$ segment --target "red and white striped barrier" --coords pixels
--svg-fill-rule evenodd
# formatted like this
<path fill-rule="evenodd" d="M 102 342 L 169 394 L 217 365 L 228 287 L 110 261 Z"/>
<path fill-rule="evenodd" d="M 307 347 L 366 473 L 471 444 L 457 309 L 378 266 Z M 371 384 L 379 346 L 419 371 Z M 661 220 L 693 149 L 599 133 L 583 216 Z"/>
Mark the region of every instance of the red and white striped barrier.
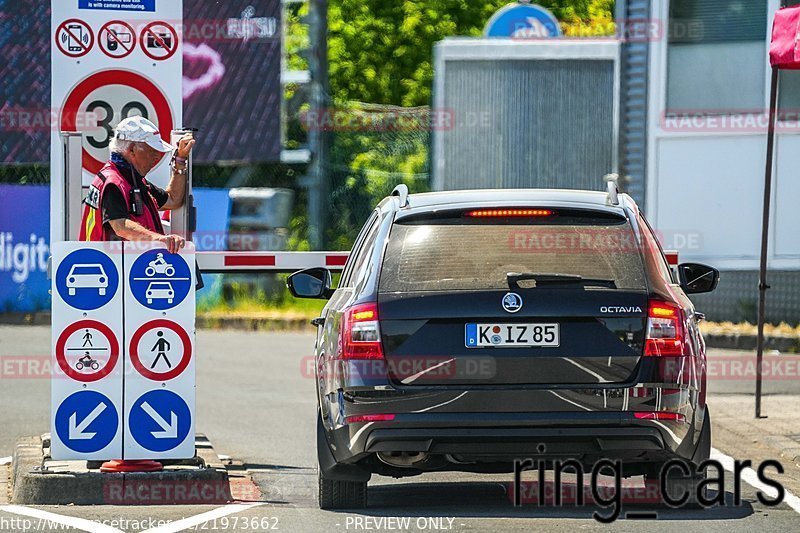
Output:
<path fill-rule="evenodd" d="M 670 267 L 677 267 L 679 263 L 679 252 L 674 250 L 665 250 L 664 253 L 667 261 Z"/>
<path fill-rule="evenodd" d="M 201 273 L 235 273 L 258 272 L 289 273 L 308 268 L 323 267 L 333 271 L 342 271 L 350 252 L 314 251 L 316 252 L 198 252 L 195 257 Z"/>

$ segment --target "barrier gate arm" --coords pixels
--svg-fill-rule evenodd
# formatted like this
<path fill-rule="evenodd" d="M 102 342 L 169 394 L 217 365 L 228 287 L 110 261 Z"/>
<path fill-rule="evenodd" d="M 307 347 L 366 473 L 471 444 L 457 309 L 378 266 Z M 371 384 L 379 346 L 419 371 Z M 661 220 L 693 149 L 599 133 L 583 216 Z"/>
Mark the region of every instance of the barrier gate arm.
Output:
<path fill-rule="evenodd" d="M 296 271 L 309 268 L 322 267 L 334 271 L 342 271 L 350 252 L 315 251 L 311 252 L 225 252 L 196 252 L 196 258 L 197 266 L 202 273 L 212 274 L 217 273 L 292 273 Z"/>

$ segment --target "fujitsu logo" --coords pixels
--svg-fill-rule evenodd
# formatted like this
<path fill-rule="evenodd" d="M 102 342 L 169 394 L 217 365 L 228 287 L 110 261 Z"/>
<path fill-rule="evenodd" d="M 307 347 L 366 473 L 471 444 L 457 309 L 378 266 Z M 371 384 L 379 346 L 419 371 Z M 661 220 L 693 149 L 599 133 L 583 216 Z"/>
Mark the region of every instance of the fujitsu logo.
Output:
<path fill-rule="evenodd" d="M 599 308 L 601 313 L 641 313 L 643 312 L 641 307 L 615 307 L 603 306 Z"/>

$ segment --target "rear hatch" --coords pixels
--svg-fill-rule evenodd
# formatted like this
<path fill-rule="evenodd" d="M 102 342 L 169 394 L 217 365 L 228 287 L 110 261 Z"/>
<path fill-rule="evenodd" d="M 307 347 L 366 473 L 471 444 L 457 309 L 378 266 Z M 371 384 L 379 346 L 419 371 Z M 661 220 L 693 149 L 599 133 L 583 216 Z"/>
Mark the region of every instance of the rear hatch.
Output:
<path fill-rule="evenodd" d="M 380 278 L 378 299 L 381 334 L 390 379 L 398 387 L 452 386 L 557 385 L 604 386 L 632 381 L 643 353 L 648 301 L 644 267 L 634 231 L 626 218 L 615 213 L 589 210 L 521 208 L 517 209 L 453 211 L 401 219 L 392 228 Z"/>

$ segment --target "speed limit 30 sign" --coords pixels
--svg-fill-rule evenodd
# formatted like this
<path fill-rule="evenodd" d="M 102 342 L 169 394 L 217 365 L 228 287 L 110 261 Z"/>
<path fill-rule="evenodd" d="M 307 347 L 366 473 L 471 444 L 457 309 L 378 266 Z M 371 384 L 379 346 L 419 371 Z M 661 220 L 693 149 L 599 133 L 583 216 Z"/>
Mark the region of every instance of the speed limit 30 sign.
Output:
<path fill-rule="evenodd" d="M 166 96 L 156 84 L 141 74 L 124 70 L 104 70 L 96 73 L 79 82 L 67 96 L 61 115 L 60 124 L 62 131 L 77 131 L 79 117 L 94 114 L 98 118 L 96 128 L 84 131 L 83 165 L 85 170 L 92 174 L 98 173 L 108 158 L 108 147 L 113 134 L 113 127 L 122 120 L 132 115 L 140 115 L 158 124 L 162 137 L 165 141 L 169 141 L 169 135 L 174 125 L 172 109 Z"/>
<path fill-rule="evenodd" d="M 134 115 L 144 116 L 158 126 L 163 139 L 168 141 L 172 130 L 182 127 L 182 29 L 183 1 L 155 2 L 155 11 L 126 11 L 123 19 L 116 7 L 120 2 L 109 2 L 106 9 L 105 3 L 95 2 L 92 8 L 80 8 L 83 3 L 51 0 L 53 47 L 51 67 L 52 84 L 51 103 L 60 118 L 51 136 L 51 167 L 54 180 L 63 179 L 64 161 L 60 132 L 81 132 L 83 136 L 83 185 L 88 186 L 108 159 L 113 130 L 120 121 Z M 165 188 L 170 178 L 167 157 L 147 175 L 150 182 Z"/>

